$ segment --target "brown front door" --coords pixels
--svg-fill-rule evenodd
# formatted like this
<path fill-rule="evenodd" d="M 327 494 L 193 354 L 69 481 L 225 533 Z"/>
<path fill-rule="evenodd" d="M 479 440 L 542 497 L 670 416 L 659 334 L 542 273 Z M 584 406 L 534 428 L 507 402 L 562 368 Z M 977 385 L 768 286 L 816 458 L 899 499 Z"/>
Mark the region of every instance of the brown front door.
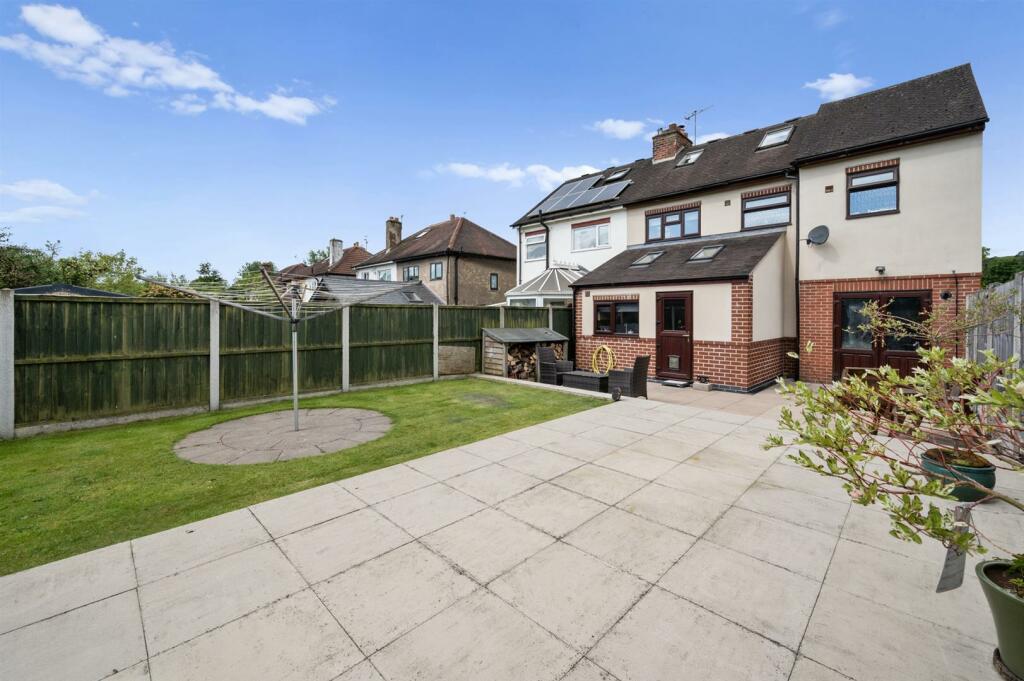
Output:
<path fill-rule="evenodd" d="M 692 364 L 693 360 L 692 345 L 692 292 L 657 294 L 656 347 L 657 351 L 656 366 L 657 377 L 685 379 L 692 379 Z"/>
<path fill-rule="evenodd" d="M 871 300 L 887 306 L 888 313 L 907 319 L 920 319 L 930 308 L 931 291 L 906 292 L 836 293 L 834 299 L 833 330 L 833 378 L 840 378 L 844 368 L 874 368 L 885 365 L 893 367 L 902 375 L 908 374 L 918 362 L 916 350 L 920 343 L 918 339 L 909 337 L 899 338 L 888 336 L 879 340 L 872 339 L 871 334 L 858 328 L 865 320 L 862 311 L 864 304 Z"/>

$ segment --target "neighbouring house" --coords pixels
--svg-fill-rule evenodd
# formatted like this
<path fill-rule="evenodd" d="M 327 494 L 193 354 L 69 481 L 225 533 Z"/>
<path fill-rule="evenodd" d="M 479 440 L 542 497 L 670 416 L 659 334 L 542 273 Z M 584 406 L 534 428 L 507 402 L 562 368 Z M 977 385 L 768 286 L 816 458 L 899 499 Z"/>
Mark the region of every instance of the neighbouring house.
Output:
<path fill-rule="evenodd" d="M 421 305 L 443 304 L 443 301 L 439 298 L 421 281 L 399 282 L 381 281 L 331 275 L 326 275 L 320 278 L 320 286 L 317 294 L 317 298 L 328 298 L 344 305 L 357 304 L 390 305 Z"/>
<path fill-rule="evenodd" d="M 515 284 L 516 264 L 516 246 L 464 217 L 451 215 L 447 220 L 430 225 L 403 239 L 401 221 L 393 216 L 385 222 L 385 248 L 354 268 L 361 279 L 388 281 L 421 281 L 446 305 L 488 305 L 505 301 L 505 291 Z"/>
<path fill-rule="evenodd" d="M 355 267 L 373 255 L 356 241 L 351 247 L 344 247 L 343 241 L 338 239 L 329 239 L 328 258 L 316 262 L 311 265 L 304 263 L 297 263 L 286 267 L 281 270 L 282 274 L 302 278 L 325 275 L 329 275 L 356 277 Z"/>
<path fill-rule="evenodd" d="M 755 390 L 786 374 L 821 383 L 839 376 L 845 368 L 890 365 L 907 372 L 917 362 L 913 341 L 892 339 L 878 345 L 857 328 L 865 301 L 882 300 L 896 313 L 910 318 L 930 309 L 951 316 L 964 308 L 966 295 L 979 289 L 981 266 L 981 201 L 982 137 L 988 116 L 969 64 L 820 106 L 817 112 L 703 144 L 693 144 L 682 126 L 671 124 L 654 135 L 651 157 L 565 182 L 514 224 L 519 232 L 518 281 L 533 280 L 556 262 L 573 262 L 592 271 L 573 281 L 577 363 L 586 367 L 596 346 L 610 345 L 620 367 L 630 366 L 637 355 L 651 355 L 651 377 L 707 381 L 726 390 Z M 787 356 L 799 347 L 799 361 Z"/>
<path fill-rule="evenodd" d="M 128 297 L 126 294 L 62 283 L 54 283 L 52 284 L 40 285 L 25 287 L 14 289 L 15 295 L 49 295 L 79 297 Z"/>
<path fill-rule="evenodd" d="M 530 306 L 545 307 L 549 306 L 562 307 L 571 306 L 573 297 L 572 284 L 586 273 L 586 269 L 576 266 L 555 265 L 533 278 L 508 290 L 505 295 L 506 301 L 509 306 Z"/>

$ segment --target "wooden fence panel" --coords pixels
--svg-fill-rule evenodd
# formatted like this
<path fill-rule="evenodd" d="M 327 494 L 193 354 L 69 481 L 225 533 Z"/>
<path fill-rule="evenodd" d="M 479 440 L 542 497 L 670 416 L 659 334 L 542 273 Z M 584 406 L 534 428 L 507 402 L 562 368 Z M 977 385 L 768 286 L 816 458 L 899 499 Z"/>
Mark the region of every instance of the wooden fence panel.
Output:
<path fill-rule="evenodd" d="M 514 307 L 509 306 L 505 311 L 505 327 L 510 328 L 547 328 L 549 323 L 548 308 Z"/>
<path fill-rule="evenodd" d="M 353 306 L 350 312 L 350 352 L 351 384 L 356 385 L 430 376 L 433 371 L 433 316 L 431 307 L 421 306 Z"/>
<path fill-rule="evenodd" d="M 442 306 L 439 310 L 439 343 L 443 345 L 450 345 L 468 347 L 473 347 L 475 351 L 475 361 L 474 365 L 477 371 L 481 369 L 481 337 L 483 328 L 497 328 L 500 324 L 500 312 L 499 308 L 481 307 Z"/>
<path fill-rule="evenodd" d="M 557 332 L 571 339 L 574 335 L 574 316 L 572 308 L 553 308 L 553 322 L 552 329 Z"/>
<path fill-rule="evenodd" d="M 1016 308 L 1017 314 L 1011 313 L 970 329 L 967 334 L 967 357 L 976 361 L 982 360 L 984 350 L 991 350 L 999 358 L 1005 360 L 1013 356 L 1018 357 L 1018 366 L 1022 366 L 1024 329 L 1024 315 L 1020 314 L 1021 307 L 1024 302 L 1024 273 L 1018 273 L 1014 280 L 990 286 L 967 297 L 968 307 L 984 306 L 986 298 L 993 297 L 999 299 L 1005 297 Z"/>
<path fill-rule="evenodd" d="M 208 400 L 209 305 L 191 301 L 134 299 L 46 297 L 15 297 L 15 420 L 19 425 L 93 418 L 125 413 L 204 405 Z"/>

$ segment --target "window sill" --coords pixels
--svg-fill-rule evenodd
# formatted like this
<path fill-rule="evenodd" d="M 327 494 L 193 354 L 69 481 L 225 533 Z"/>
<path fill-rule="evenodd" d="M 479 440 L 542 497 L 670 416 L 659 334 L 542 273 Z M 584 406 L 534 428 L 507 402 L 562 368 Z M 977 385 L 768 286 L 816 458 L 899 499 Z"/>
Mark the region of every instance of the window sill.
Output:
<path fill-rule="evenodd" d="M 669 244 L 699 238 L 703 235 L 696 233 L 698 234 L 688 235 L 676 238 L 654 239 L 649 239 L 643 243 L 647 244 L 660 244 L 667 243 Z"/>
<path fill-rule="evenodd" d="M 632 338 L 640 338 L 639 333 L 620 333 L 600 331 L 594 331 L 592 335 L 597 336 L 613 337 Z"/>
<path fill-rule="evenodd" d="M 581 249 L 571 249 L 570 252 L 575 253 L 588 252 L 592 251 L 607 250 L 612 247 L 609 245 L 600 246 L 591 248 Z"/>
<path fill-rule="evenodd" d="M 792 225 L 792 222 L 788 222 L 786 223 L 779 223 L 767 225 L 762 225 L 754 227 L 741 227 L 741 231 L 756 231 L 766 229 L 781 227 L 787 227 Z"/>
<path fill-rule="evenodd" d="M 538 262 L 546 260 L 546 257 L 539 257 L 541 258 L 524 259 L 523 263 L 524 262 Z"/>
<path fill-rule="evenodd" d="M 861 219 L 866 218 L 882 216 L 900 214 L 899 208 L 894 210 L 881 211 L 858 214 L 848 214 L 846 217 L 847 220 Z"/>

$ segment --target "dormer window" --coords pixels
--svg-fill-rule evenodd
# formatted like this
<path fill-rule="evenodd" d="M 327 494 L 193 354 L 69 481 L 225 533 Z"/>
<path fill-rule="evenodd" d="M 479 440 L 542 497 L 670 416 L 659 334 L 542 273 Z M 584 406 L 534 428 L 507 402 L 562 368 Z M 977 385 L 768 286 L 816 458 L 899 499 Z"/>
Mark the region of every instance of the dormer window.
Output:
<path fill-rule="evenodd" d="M 656 251 L 654 252 L 648 253 L 642 256 L 633 262 L 631 266 L 636 267 L 646 266 L 652 263 L 662 255 L 663 255 L 663 251 Z"/>
<path fill-rule="evenodd" d="M 708 261 L 712 260 L 725 247 L 722 245 L 711 246 L 703 247 L 691 256 L 688 260 L 693 262 Z"/>
<path fill-rule="evenodd" d="M 620 179 L 630 172 L 630 168 L 626 168 L 615 171 L 605 178 L 605 182 L 609 182 Z"/>
<path fill-rule="evenodd" d="M 766 132 L 757 149 L 762 149 L 786 144 L 789 141 L 795 126 L 786 126 L 786 127 Z"/>
<path fill-rule="evenodd" d="M 696 162 L 705 150 L 701 149 L 700 150 L 692 151 L 684 154 L 677 164 L 677 167 L 680 167 L 690 165 Z"/>

